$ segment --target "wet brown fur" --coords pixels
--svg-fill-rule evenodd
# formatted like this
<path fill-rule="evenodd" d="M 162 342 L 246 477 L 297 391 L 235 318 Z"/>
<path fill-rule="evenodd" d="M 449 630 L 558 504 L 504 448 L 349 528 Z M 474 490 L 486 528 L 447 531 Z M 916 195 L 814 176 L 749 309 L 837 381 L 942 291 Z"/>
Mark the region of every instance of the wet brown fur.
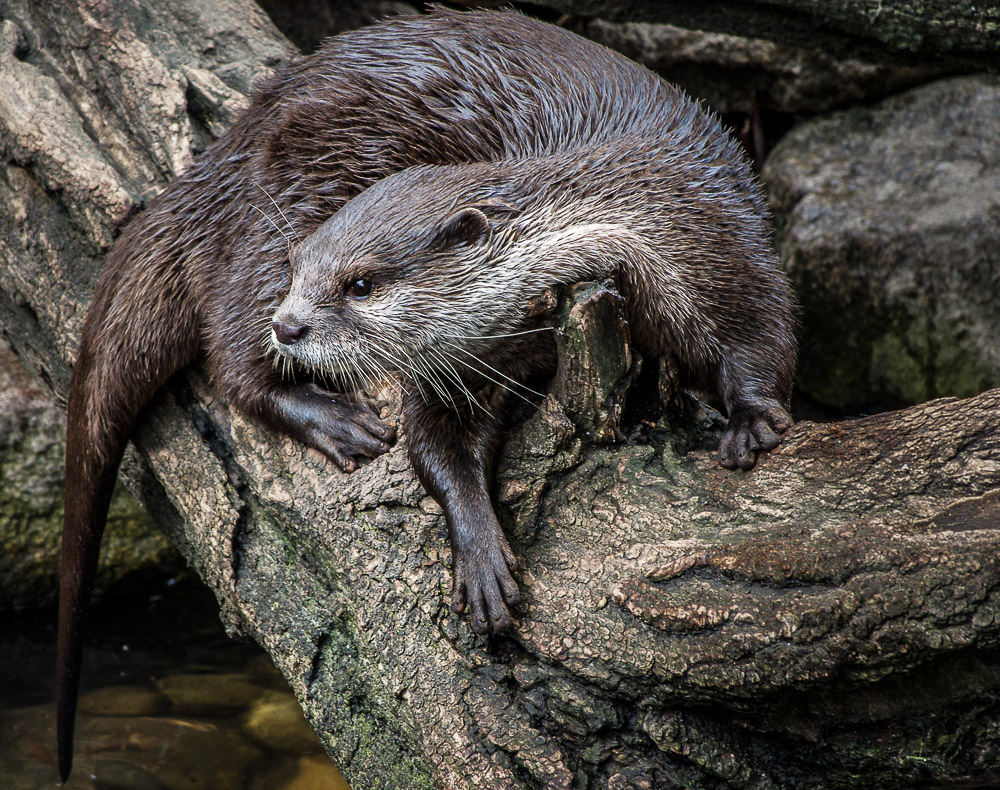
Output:
<path fill-rule="evenodd" d="M 721 452 L 724 465 L 749 467 L 784 427 L 794 358 L 791 293 L 769 247 L 767 214 L 759 189 L 735 143 L 689 98 L 630 61 L 563 31 L 514 14 L 437 12 L 426 17 L 394 21 L 334 38 L 318 53 L 282 70 L 259 89 L 247 114 L 126 229 L 109 255 L 86 321 L 70 388 L 67 447 L 67 485 L 60 595 L 58 715 L 60 773 L 69 775 L 81 651 L 81 620 L 89 598 L 110 493 L 127 439 L 139 411 L 172 374 L 202 355 L 220 395 L 236 408 L 323 451 L 344 470 L 387 449 L 395 437 L 363 403 L 283 380 L 264 347 L 277 309 L 292 286 L 291 268 L 334 243 L 337 224 L 353 217 L 341 259 L 357 260 L 355 241 L 401 279 L 427 275 L 426 256 L 400 257 L 400 251 L 424 252 L 436 240 L 436 263 L 466 260 L 468 248 L 490 241 L 502 262 L 552 205 L 566 228 L 590 223 L 604 243 L 589 247 L 549 223 L 544 257 L 517 253 L 527 281 L 510 298 L 535 296 L 539 286 L 598 271 L 615 271 L 628 301 L 634 335 L 650 352 L 676 354 L 693 385 L 719 392 L 732 420 Z M 470 607 L 476 630 L 505 627 L 518 592 L 508 570 L 514 562 L 488 498 L 503 405 L 457 424 L 448 403 L 411 397 L 404 408 L 411 457 L 421 479 L 445 508 L 455 551 L 456 607 Z M 544 340 L 470 341 L 472 353 L 489 355 L 514 379 L 552 364 Z M 603 234 L 610 206 L 641 225 L 616 248 L 616 230 Z M 395 174 L 393 189 L 382 188 L 383 209 L 364 211 L 365 190 Z M 441 289 L 457 311 L 476 280 L 467 278 Z M 436 315 L 417 311 L 402 329 L 431 336 Z M 491 373 L 469 369 L 460 374 L 469 388 L 489 382 Z M 413 230 L 413 206 L 425 206 L 426 225 Z M 497 325 L 524 326 L 523 310 Z M 556 264 L 574 256 L 574 248 L 586 252 L 579 265 Z M 656 238 L 652 247 L 633 244 L 634 235 Z M 447 226 L 465 206 L 478 212 Z"/>

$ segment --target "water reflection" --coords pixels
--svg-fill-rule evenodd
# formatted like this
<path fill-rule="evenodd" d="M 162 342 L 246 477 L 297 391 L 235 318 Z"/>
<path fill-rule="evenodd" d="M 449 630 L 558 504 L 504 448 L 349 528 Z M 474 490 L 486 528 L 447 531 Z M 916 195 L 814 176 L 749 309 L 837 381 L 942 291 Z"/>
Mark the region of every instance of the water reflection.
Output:
<path fill-rule="evenodd" d="M 284 680 L 259 648 L 227 639 L 217 617 L 214 597 L 194 578 L 149 578 L 123 581 L 97 601 L 92 609 L 77 730 L 74 770 L 66 789 L 121 790 L 347 790 L 347 785 L 324 753 Z M 59 787 L 54 748 L 53 668 L 55 651 L 54 612 L 47 610 L 0 615 L 0 775 L 7 790 L 30 790 Z"/>

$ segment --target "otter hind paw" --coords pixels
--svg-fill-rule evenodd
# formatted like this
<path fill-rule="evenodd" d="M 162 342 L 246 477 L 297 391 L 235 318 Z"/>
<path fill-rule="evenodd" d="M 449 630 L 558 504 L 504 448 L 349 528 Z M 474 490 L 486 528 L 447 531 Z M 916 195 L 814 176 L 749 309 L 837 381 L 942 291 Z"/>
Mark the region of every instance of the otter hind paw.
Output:
<path fill-rule="evenodd" d="M 787 412 L 779 406 L 743 406 L 735 407 L 730 415 L 727 427 L 720 444 L 719 461 L 724 468 L 750 470 L 755 464 L 759 453 L 770 450 L 778 446 L 781 440 L 780 434 L 789 428 L 793 422 Z"/>

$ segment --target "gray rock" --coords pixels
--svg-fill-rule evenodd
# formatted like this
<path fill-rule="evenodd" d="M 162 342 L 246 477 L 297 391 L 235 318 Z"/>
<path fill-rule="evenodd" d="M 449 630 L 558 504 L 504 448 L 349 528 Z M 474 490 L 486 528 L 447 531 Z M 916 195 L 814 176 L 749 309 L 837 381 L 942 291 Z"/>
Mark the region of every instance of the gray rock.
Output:
<path fill-rule="evenodd" d="M 415 5 L 399 0 L 356 0 L 350 3 L 331 3 L 324 0 L 300 0 L 290 3 L 280 0 L 263 0 L 260 4 L 279 30 L 304 52 L 313 52 L 326 37 L 370 24 L 378 20 L 392 16 L 417 14 Z"/>
<path fill-rule="evenodd" d="M 74 775 L 85 777 L 91 774 L 97 778 L 96 788 L 118 788 L 147 787 L 168 790 L 243 790 L 246 778 L 267 763 L 261 749 L 239 733 L 221 724 L 182 718 L 126 717 L 82 717 L 78 724 L 78 763 Z"/>
<path fill-rule="evenodd" d="M 269 785 L 268 788 L 278 786 L 282 790 L 349 790 L 349 786 L 330 759 L 323 754 L 303 756 L 299 759 L 295 767 L 295 773 L 288 779 L 279 785 Z"/>
<path fill-rule="evenodd" d="M 672 0 L 631 0 L 627 3 L 602 0 L 542 0 L 542 4 L 568 14 L 619 21 L 665 22 L 689 28 L 766 38 L 790 44 L 846 54 L 863 46 L 874 52 L 887 49 L 929 57 L 945 57 L 955 63 L 974 63 L 984 67 L 1000 50 L 1000 7 L 992 0 L 974 3 L 951 0 L 897 0 L 889 4 L 881 0 L 855 0 L 835 3 L 812 0 L 770 0 L 764 3 L 747 0 L 717 0 L 695 3 Z"/>
<path fill-rule="evenodd" d="M 768 160 L 764 173 L 778 224 L 778 245 L 803 303 L 800 388 L 826 404 L 844 408 L 893 407 L 947 395 L 969 396 L 1000 384 L 1000 79 L 981 76 L 946 79 L 908 92 L 870 108 L 857 108 L 802 124 L 785 137 Z"/>
<path fill-rule="evenodd" d="M 191 718 L 146 716 L 109 716 L 82 714 L 77 721 L 75 769 L 67 787 L 91 790 L 123 790 L 137 788 L 148 790 L 242 790 L 249 786 L 248 778 L 272 771 L 277 778 L 301 772 L 299 761 L 267 755 L 262 749 L 225 721 L 208 721 Z M 0 776 L 4 790 L 37 790 L 59 786 L 51 749 L 55 736 L 54 711 L 52 705 L 0 710 Z M 270 784 L 253 787 L 278 787 L 282 782 L 275 778 Z M 337 788 L 336 784 L 328 783 L 327 788 Z"/>
<path fill-rule="evenodd" d="M 683 87 L 721 113 L 748 113 L 754 92 L 762 107 L 784 112 L 822 112 L 854 102 L 870 102 L 941 73 L 942 66 L 909 64 L 886 53 L 874 58 L 855 52 L 842 56 L 815 48 L 738 35 L 687 29 L 668 24 L 630 22 L 617 24 L 601 20 L 589 20 L 580 31 L 589 38 L 621 52 Z"/>
<path fill-rule="evenodd" d="M 0 340 L 0 545 L 4 546 L 0 568 L 0 609 L 42 607 L 55 600 L 62 513 L 64 438 L 64 413 L 32 379 L 7 344 Z M 183 560 L 126 490 L 119 486 L 112 503 L 101 558 L 97 586 L 104 587 L 131 571 L 152 566 L 172 570 L 183 568 Z"/>

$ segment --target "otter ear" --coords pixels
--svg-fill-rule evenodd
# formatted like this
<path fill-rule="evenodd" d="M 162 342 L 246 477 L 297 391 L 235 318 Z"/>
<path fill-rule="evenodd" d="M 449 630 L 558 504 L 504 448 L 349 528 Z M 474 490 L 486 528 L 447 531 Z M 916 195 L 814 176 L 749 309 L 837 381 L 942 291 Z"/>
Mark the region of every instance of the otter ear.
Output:
<path fill-rule="evenodd" d="M 491 232 L 491 226 L 485 214 L 477 208 L 467 207 L 454 212 L 438 229 L 435 235 L 435 245 L 443 249 L 460 244 L 474 245 L 483 243 L 489 239 Z"/>

